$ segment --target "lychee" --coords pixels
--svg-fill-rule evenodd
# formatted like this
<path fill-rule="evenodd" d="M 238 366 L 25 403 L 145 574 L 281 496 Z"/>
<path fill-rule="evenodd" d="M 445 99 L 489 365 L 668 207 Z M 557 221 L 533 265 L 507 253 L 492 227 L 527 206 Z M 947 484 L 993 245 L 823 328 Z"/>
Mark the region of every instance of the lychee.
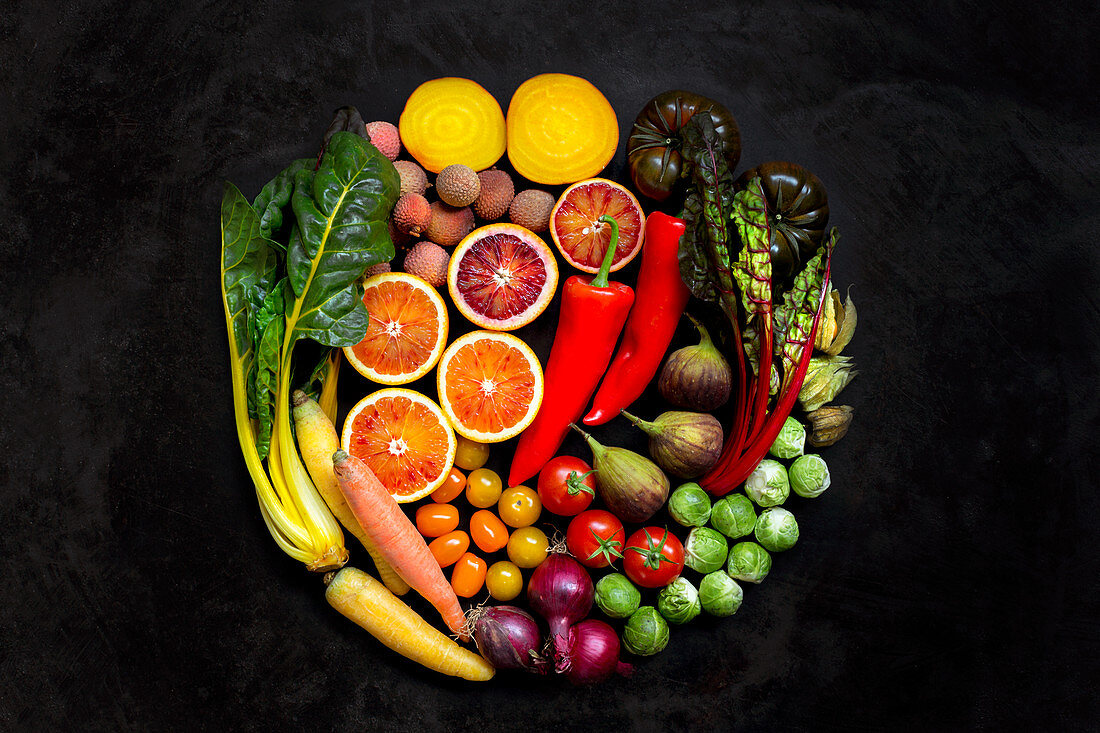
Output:
<path fill-rule="evenodd" d="M 393 221 L 399 230 L 409 235 L 418 236 L 427 228 L 432 216 L 431 206 L 424 196 L 414 193 L 410 193 L 401 196 L 395 204 L 392 214 Z"/>
<path fill-rule="evenodd" d="M 397 127 L 391 123 L 383 121 L 377 121 L 366 124 L 366 130 L 372 144 L 390 160 L 393 161 L 397 159 L 401 149 L 400 135 Z"/>
<path fill-rule="evenodd" d="M 551 193 L 537 189 L 527 189 L 516 195 L 509 206 L 509 215 L 512 222 L 537 233 L 548 230 L 551 213 L 556 200 Z"/>
<path fill-rule="evenodd" d="M 364 277 L 367 278 L 384 273 L 388 273 L 392 271 L 392 267 L 390 262 L 382 262 L 367 268 L 364 273 Z"/>
<path fill-rule="evenodd" d="M 447 272 L 449 261 L 449 253 L 438 245 L 429 241 L 422 241 L 415 244 L 406 255 L 404 261 L 404 269 L 407 273 L 419 276 L 437 288 L 443 287 L 447 281 Z"/>
<path fill-rule="evenodd" d="M 471 205 L 477 198 L 481 191 L 480 180 L 477 174 L 468 166 L 460 164 L 452 164 L 440 171 L 436 178 L 435 185 L 440 199 L 451 206 L 460 207 Z"/>
<path fill-rule="evenodd" d="M 500 218 L 507 212 L 515 194 L 513 181 L 507 172 L 499 169 L 491 169 L 482 171 L 477 174 L 480 181 L 481 192 L 473 204 L 474 213 L 482 219 L 491 221 Z"/>
<path fill-rule="evenodd" d="M 438 201 L 431 204 L 431 218 L 425 233 L 426 237 L 437 244 L 444 246 L 455 246 L 468 234 L 473 230 L 475 221 L 473 211 L 468 207 L 457 208 Z"/>
<path fill-rule="evenodd" d="M 426 173 L 417 163 L 410 161 L 399 160 L 394 162 L 394 167 L 398 170 L 401 180 L 400 194 L 403 195 L 410 193 L 415 193 L 420 195 L 424 195 L 428 187 L 428 183 Z"/>

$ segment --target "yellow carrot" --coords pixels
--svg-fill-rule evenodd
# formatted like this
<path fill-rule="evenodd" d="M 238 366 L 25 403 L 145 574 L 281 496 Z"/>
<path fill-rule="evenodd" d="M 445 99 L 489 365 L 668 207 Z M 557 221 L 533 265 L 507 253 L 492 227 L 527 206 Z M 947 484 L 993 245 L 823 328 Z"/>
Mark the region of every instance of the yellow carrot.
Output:
<path fill-rule="evenodd" d="M 483 657 L 461 646 L 433 627 L 371 576 L 353 567 L 346 566 L 337 572 L 328 584 L 325 595 L 331 606 L 366 630 L 386 646 L 408 658 L 441 673 L 474 681 L 487 681 L 493 677 L 495 670 Z"/>
<path fill-rule="evenodd" d="M 339 437 L 334 425 L 317 401 L 310 399 L 302 390 L 295 390 L 293 397 L 293 409 L 298 446 L 303 460 L 315 486 L 329 508 L 343 526 L 361 542 L 375 563 L 380 578 L 389 590 L 398 595 L 408 592 L 410 587 L 394 570 L 378 550 L 347 505 L 334 472 L 331 456 L 339 447 Z"/>
<path fill-rule="evenodd" d="M 437 609 L 450 629 L 464 638 L 468 638 L 465 616 L 454 591 L 421 535 L 393 497 L 364 462 L 342 450 L 337 450 L 332 457 L 334 470 L 348 506 L 385 558 L 405 581 Z"/>

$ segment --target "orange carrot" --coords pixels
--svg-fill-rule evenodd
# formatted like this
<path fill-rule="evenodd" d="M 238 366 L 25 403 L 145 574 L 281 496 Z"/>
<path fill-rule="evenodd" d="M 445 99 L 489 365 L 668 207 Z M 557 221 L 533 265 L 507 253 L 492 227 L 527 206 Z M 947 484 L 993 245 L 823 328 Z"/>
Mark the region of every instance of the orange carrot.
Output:
<path fill-rule="evenodd" d="M 334 425 L 319 403 L 309 398 L 302 390 L 296 390 L 292 396 L 295 431 L 300 452 L 309 474 L 315 486 L 329 508 L 343 526 L 361 542 L 374 562 L 380 578 L 389 590 L 396 595 L 404 595 L 410 588 L 388 564 L 347 506 L 333 469 L 331 456 L 339 447 L 339 438 Z"/>
<path fill-rule="evenodd" d="M 420 534 L 398 504 L 366 464 L 342 450 L 333 453 L 333 467 L 348 506 L 364 530 L 384 557 L 403 579 L 438 610 L 449 628 L 464 639 L 468 638 L 465 616 L 454 591 Z"/>

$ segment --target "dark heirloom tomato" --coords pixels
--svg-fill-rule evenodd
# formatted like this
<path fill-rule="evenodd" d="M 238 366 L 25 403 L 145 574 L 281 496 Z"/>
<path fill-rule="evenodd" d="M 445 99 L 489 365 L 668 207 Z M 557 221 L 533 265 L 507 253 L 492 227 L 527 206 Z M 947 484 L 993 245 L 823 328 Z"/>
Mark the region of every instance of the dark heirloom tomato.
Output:
<path fill-rule="evenodd" d="M 681 141 L 680 130 L 687 121 L 699 111 L 709 111 L 716 131 L 724 143 L 726 158 L 732 172 L 741 156 L 741 143 L 738 124 L 730 111 L 717 102 L 701 95 L 683 91 L 673 90 L 660 94 L 648 102 L 637 117 L 627 144 L 629 166 L 633 182 L 638 191 L 649 198 L 662 201 L 669 197 L 683 170 L 683 159 L 680 152 Z"/>
<path fill-rule="evenodd" d="M 829 210 L 826 190 L 820 179 L 806 168 L 794 163 L 775 161 L 761 164 L 744 172 L 735 183 L 738 190 L 744 189 L 754 177 L 760 176 L 768 215 L 772 225 L 771 244 L 770 250 L 773 268 L 773 279 L 780 282 L 789 280 L 812 257 L 819 247 L 828 224 Z"/>

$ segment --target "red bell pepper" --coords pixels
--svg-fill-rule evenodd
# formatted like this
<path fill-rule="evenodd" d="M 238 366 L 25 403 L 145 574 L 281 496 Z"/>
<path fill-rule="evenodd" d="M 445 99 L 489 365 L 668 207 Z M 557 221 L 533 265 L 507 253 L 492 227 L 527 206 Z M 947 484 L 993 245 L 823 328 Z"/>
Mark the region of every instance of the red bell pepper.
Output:
<path fill-rule="evenodd" d="M 655 375 L 674 334 L 690 295 L 680 273 L 678 254 L 680 239 L 685 229 L 685 221 L 659 212 L 653 212 L 647 217 L 641 265 L 637 282 L 637 297 L 626 324 L 621 345 L 594 398 L 592 408 L 582 421 L 589 425 L 600 425 L 615 417 L 639 397 Z"/>
<path fill-rule="evenodd" d="M 612 234 L 600 269 L 594 277 L 573 276 L 567 279 L 563 287 L 558 326 L 544 374 L 544 399 L 534 421 L 521 434 L 509 473 L 508 486 L 516 486 L 538 473 L 547 461 L 555 455 L 572 424 L 579 420 L 607 367 L 634 300 L 634 290 L 627 285 L 608 281 L 608 275 L 618 242 L 618 224 L 612 216 L 604 215 L 599 219 L 612 227 Z"/>

